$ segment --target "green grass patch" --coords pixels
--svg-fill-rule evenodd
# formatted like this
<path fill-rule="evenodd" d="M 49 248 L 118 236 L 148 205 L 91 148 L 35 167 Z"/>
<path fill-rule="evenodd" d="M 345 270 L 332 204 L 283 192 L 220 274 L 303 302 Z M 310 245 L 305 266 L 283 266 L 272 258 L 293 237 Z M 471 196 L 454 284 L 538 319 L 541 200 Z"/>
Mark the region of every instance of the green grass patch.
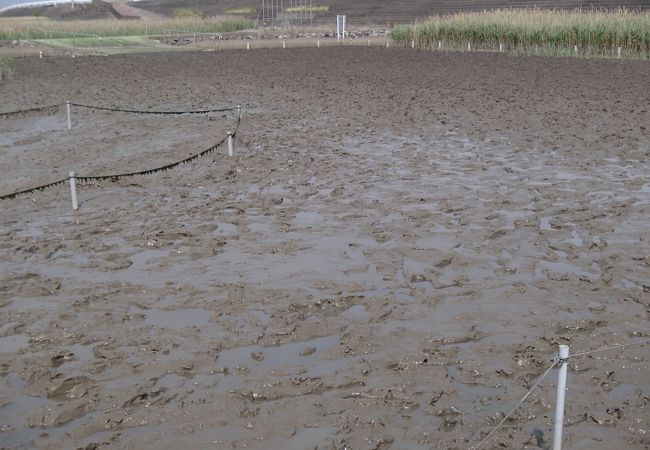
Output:
<path fill-rule="evenodd" d="M 0 80 L 5 80 L 9 79 L 13 76 L 14 70 L 14 62 L 13 57 L 0 55 Z"/>
<path fill-rule="evenodd" d="M 329 11 L 329 6 L 324 5 L 322 6 L 300 6 L 285 8 L 284 11 L 287 12 L 325 12 Z"/>
<path fill-rule="evenodd" d="M 236 8 L 226 9 L 225 12 L 226 14 L 241 15 L 248 15 L 256 13 L 256 9 L 249 7 L 244 7 L 240 8 Z"/>
<path fill-rule="evenodd" d="M 203 12 L 194 9 L 188 8 L 179 8 L 174 10 L 172 16 L 175 18 L 194 18 L 203 19 L 205 16 Z"/>
<path fill-rule="evenodd" d="M 506 10 L 486 11 L 478 13 L 463 13 L 442 17 L 433 17 L 426 21 L 414 25 L 400 26 L 392 30 L 391 37 L 397 44 L 408 45 L 413 41 L 421 48 L 437 48 L 439 41 L 443 42 L 446 48 L 462 47 L 466 48 L 468 43 L 475 49 L 488 48 L 493 49 L 502 44 L 505 50 L 551 52 L 561 53 L 578 46 L 580 54 L 595 55 L 610 55 L 620 47 L 625 55 L 648 56 L 650 52 L 650 12 L 636 13 L 622 9 L 615 11 L 587 11 L 583 10 L 565 11 L 525 9 L 521 10 Z"/>

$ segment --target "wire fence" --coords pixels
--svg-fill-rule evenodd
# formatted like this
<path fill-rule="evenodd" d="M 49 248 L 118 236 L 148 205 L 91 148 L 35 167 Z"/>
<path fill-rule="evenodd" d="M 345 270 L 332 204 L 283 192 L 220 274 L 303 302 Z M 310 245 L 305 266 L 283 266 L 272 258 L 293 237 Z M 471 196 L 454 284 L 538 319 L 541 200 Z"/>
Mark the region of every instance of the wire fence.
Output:
<path fill-rule="evenodd" d="M 63 104 L 55 104 L 51 105 L 26 109 L 6 112 L 0 112 L 0 117 L 9 117 L 14 116 L 23 115 L 34 112 L 45 112 L 52 113 L 57 111 Z"/>
<path fill-rule="evenodd" d="M 521 406 L 530 395 L 552 371 L 559 363 L 566 363 L 569 359 L 582 357 L 598 353 L 620 349 L 640 345 L 650 344 L 650 339 L 630 343 L 604 347 L 588 351 L 571 354 L 567 360 L 562 360 L 558 354 L 552 359 L 550 364 L 531 386 L 525 394 L 519 399 L 515 405 L 477 445 L 471 448 L 471 450 L 480 450 L 490 440 L 503 425 Z"/>
<path fill-rule="evenodd" d="M 241 107 L 201 110 L 179 111 L 158 111 L 136 110 L 87 105 L 69 102 L 69 105 L 85 108 L 108 111 L 126 113 L 162 115 L 174 115 L 205 114 L 217 112 L 238 111 L 236 122 L 233 129 L 222 139 L 210 147 L 183 159 L 171 163 L 156 167 L 138 171 L 95 176 L 86 176 L 80 175 L 70 176 L 45 184 L 0 196 L 0 200 L 5 200 L 12 199 L 21 195 L 42 191 L 65 183 L 72 179 L 79 183 L 84 184 L 93 182 L 110 181 L 117 181 L 122 178 L 137 176 L 148 175 L 172 169 L 182 164 L 192 162 L 215 151 L 218 148 L 226 143 L 230 138 L 234 139 L 237 133 L 241 120 Z M 14 115 L 21 115 L 27 113 L 39 111 L 49 111 L 54 108 L 58 108 L 65 104 L 57 104 L 48 106 L 32 108 L 4 113 L 0 113 L 4 117 Z"/>

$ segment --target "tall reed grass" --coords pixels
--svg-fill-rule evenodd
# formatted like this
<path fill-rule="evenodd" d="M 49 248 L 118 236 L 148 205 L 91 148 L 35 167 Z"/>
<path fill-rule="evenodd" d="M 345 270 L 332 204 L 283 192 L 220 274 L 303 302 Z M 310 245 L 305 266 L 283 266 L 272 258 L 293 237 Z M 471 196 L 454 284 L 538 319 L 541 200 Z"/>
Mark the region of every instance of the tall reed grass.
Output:
<path fill-rule="evenodd" d="M 623 9 L 612 11 L 584 10 L 554 10 L 522 9 L 520 10 L 498 10 L 475 13 L 463 13 L 442 17 L 431 17 L 425 22 L 395 28 L 391 33 L 392 39 L 399 44 L 408 45 L 413 41 L 420 47 L 437 47 L 439 41 L 457 45 L 470 43 L 475 48 L 497 48 L 502 43 L 509 50 L 523 50 L 536 48 L 553 49 L 573 49 L 575 45 L 580 49 L 593 54 L 611 54 L 612 50 L 621 47 L 626 54 L 645 55 L 650 54 L 650 12 L 633 12 Z"/>
<path fill-rule="evenodd" d="M 254 28 L 256 25 L 254 21 L 235 17 L 223 16 L 206 18 L 187 17 L 157 20 L 138 20 L 128 21 L 110 20 L 58 21 L 38 19 L 32 21 L 24 20 L 0 19 L 0 40 L 13 40 L 59 38 L 68 37 L 75 34 L 82 35 L 96 35 L 109 37 L 122 36 L 165 35 L 168 30 L 181 30 L 191 33 L 222 33 Z"/>
<path fill-rule="evenodd" d="M 13 76 L 14 68 L 14 62 L 12 57 L 0 55 L 0 80 L 5 80 L 10 78 Z"/>

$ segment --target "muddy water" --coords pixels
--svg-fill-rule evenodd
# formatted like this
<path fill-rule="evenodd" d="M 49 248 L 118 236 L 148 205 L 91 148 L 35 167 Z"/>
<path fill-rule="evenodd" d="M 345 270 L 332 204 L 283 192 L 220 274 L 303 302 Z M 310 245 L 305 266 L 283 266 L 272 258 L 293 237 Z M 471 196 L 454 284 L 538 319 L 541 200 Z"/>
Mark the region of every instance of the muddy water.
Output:
<path fill-rule="evenodd" d="M 428 62 L 404 52 L 384 52 L 381 64 L 359 49 L 325 50 L 326 61 L 307 51 L 231 56 L 226 67 L 218 55 L 181 55 L 175 63 L 154 55 L 80 60 L 66 90 L 83 78 L 82 100 L 127 107 L 156 98 L 150 93 L 165 86 L 167 109 L 206 107 L 206 91 L 223 103 L 249 103 L 232 160 L 219 153 L 159 175 L 80 187 L 81 210 L 71 213 L 65 186 L 2 203 L 1 437 L 3 447 L 32 448 L 104 447 L 131 448 L 192 446 L 198 448 L 467 448 L 476 444 L 547 366 L 560 342 L 577 351 L 648 339 L 648 278 L 647 209 L 650 199 L 647 155 L 650 143 L 642 132 L 643 103 L 607 81 L 620 69 L 608 62 L 499 60 L 516 68 L 516 77 L 486 56 L 449 55 Z M 2 179 L 3 190 L 19 189 L 72 166 L 101 173 L 182 158 L 228 128 L 231 117 L 150 119 L 100 113 L 75 123 L 75 138 L 58 130 L 61 112 L 51 116 L 4 120 L 0 165 L 17 176 Z M 568 394 L 566 442 L 569 448 L 647 448 L 648 346 L 572 360 Z M 491 447 L 522 448 L 548 445 L 554 394 L 550 378 L 492 441 Z M 614 124 L 603 132 L 618 136 L 616 146 L 581 123 L 551 122 L 530 132 L 531 122 L 545 121 L 554 114 L 582 112 L 586 124 L 599 118 L 599 111 L 583 111 L 584 99 L 605 106 L 631 130 Z M 14 101 L 44 101 L 40 62 L 26 61 L 13 89 L 33 92 L 27 100 L 2 85 L 0 90 Z M 101 87 L 116 81 L 104 69 L 108 63 L 133 73 L 125 98 L 108 97 Z M 499 89 L 474 92 L 470 88 L 495 72 L 523 94 L 517 99 Z M 546 87 L 569 73 L 582 77 L 584 90 L 551 91 Z M 320 76 L 319 65 L 348 58 L 357 62 L 341 72 Z M 645 66 L 631 62 L 625 69 L 632 86 L 643 86 Z M 528 114 L 494 115 L 505 98 Z M 450 86 L 421 100 L 411 92 L 435 84 Z M 601 99 L 587 88 L 590 78 L 605 85 Z M 65 65 L 49 60 L 48 72 L 68 73 Z M 64 153 L 78 139 L 88 154 Z M 403 64 L 410 63 L 418 77 L 404 81 Z M 289 79 L 276 71 L 279 61 L 292 69 Z M 175 79 L 161 69 L 177 63 Z M 537 88 L 524 81 L 539 76 Z M 543 96 L 547 106 L 532 101 Z"/>

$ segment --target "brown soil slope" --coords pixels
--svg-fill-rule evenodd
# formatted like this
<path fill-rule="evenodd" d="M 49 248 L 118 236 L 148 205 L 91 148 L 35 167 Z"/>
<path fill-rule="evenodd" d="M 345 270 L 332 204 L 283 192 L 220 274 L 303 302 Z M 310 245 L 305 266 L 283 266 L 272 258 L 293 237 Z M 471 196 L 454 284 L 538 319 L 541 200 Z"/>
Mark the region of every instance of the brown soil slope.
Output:
<path fill-rule="evenodd" d="M 315 14 L 314 19 L 317 23 L 332 22 L 337 14 L 346 14 L 350 24 L 382 24 L 388 22 L 403 23 L 437 14 L 441 15 L 464 11 L 476 11 L 499 8 L 524 8 L 528 7 L 572 9 L 577 8 L 611 8 L 650 9 L 650 3 L 646 0 L 417 0 L 401 1 L 379 0 L 315 0 L 314 5 L 329 6 L 329 11 Z M 199 10 L 209 15 L 225 14 L 230 9 L 248 7 L 256 10 L 250 17 L 261 18 L 261 1 L 249 0 L 218 1 L 200 0 L 173 1 L 169 0 L 146 0 L 138 3 L 139 7 L 170 16 L 175 9 L 182 7 Z M 290 3 L 286 0 L 285 5 Z"/>
<path fill-rule="evenodd" d="M 441 15 L 464 11 L 479 11 L 487 9 L 508 8 L 558 8 L 565 9 L 584 8 L 607 9 L 624 7 L 629 9 L 640 10 L 650 9 L 650 2 L 646 0 L 415 0 L 401 1 L 379 0 L 314 0 L 313 5 L 329 7 L 328 11 L 315 13 L 312 18 L 315 23 L 331 23 L 337 14 L 347 14 L 349 24 L 377 24 L 410 22 L 433 15 Z M 133 6 L 165 16 L 173 16 L 175 9 L 188 8 L 200 11 L 209 16 L 223 15 L 234 9 L 249 8 L 255 11 L 247 16 L 256 20 L 262 17 L 261 0 L 144 0 Z M 72 9 L 68 6 L 15 10 L 5 13 L 6 16 L 19 16 L 32 15 L 36 11 L 41 15 L 58 19 L 88 19 L 113 17 L 108 6 L 98 0 L 89 5 L 82 5 Z M 289 0 L 283 3 L 289 5 Z"/>

